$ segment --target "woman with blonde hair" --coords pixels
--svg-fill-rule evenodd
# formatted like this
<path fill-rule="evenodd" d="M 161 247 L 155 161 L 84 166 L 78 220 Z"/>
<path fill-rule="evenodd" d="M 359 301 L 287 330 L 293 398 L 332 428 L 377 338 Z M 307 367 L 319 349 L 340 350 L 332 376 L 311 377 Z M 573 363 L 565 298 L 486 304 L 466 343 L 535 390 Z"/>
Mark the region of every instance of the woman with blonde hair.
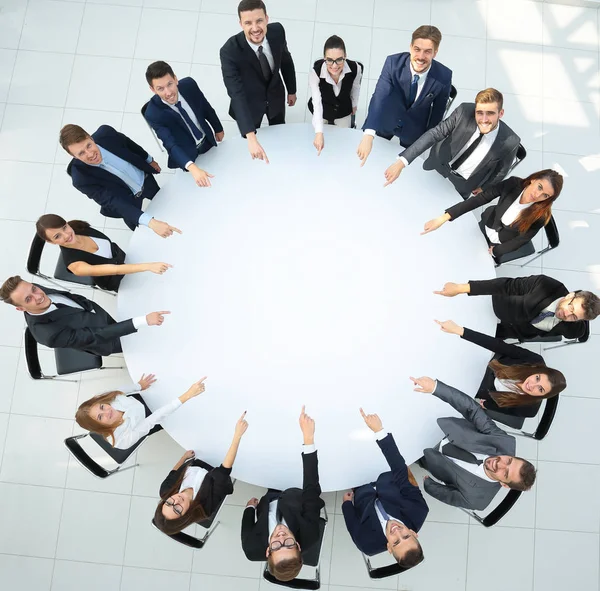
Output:
<path fill-rule="evenodd" d="M 148 389 L 156 380 L 153 373 L 147 376 L 143 375 L 138 383 L 139 387 L 135 386 L 105 393 L 94 397 L 81 404 L 76 412 L 75 419 L 79 426 L 87 430 L 101 435 L 116 448 L 123 449 L 128 449 L 145 436 L 160 430 L 160 422 L 176 410 L 183 404 L 205 391 L 204 377 L 193 385 L 182 395 L 152 413 L 142 398 L 140 392 Z"/>

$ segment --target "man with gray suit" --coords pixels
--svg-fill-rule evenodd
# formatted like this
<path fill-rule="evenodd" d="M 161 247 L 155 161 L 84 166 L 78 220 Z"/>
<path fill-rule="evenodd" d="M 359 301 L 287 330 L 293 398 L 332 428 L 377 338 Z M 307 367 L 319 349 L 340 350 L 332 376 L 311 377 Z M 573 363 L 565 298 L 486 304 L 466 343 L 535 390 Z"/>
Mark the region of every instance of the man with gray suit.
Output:
<path fill-rule="evenodd" d="M 471 193 L 476 194 L 504 179 L 516 156 L 520 141 L 519 136 L 501 120 L 503 116 L 503 95 L 495 89 L 489 88 L 478 92 L 474 103 L 462 103 L 445 119 L 436 126 L 426 132 L 408 148 L 401 152 L 397 161 L 386 170 L 386 185 L 394 182 L 405 167 L 428 149 L 432 148 L 428 158 L 423 165 L 424 170 L 435 170 L 450 181 L 463 199 L 467 199 Z"/>
<path fill-rule="evenodd" d="M 433 394 L 456 409 L 464 418 L 449 417 L 438 419 L 438 424 L 445 435 L 437 449 L 424 449 L 424 467 L 437 479 L 441 480 L 444 484 L 435 481 L 429 477 L 425 477 L 424 484 L 425 491 L 442 502 L 453 506 L 476 510 L 484 510 L 502 487 L 523 491 L 529 490 L 535 482 L 536 472 L 534 466 L 525 459 L 514 456 L 516 446 L 514 437 L 499 428 L 496 424 L 474 400 L 462 392 L 430 377 L 410 378 L 416 387 L 415 391 Z"/>

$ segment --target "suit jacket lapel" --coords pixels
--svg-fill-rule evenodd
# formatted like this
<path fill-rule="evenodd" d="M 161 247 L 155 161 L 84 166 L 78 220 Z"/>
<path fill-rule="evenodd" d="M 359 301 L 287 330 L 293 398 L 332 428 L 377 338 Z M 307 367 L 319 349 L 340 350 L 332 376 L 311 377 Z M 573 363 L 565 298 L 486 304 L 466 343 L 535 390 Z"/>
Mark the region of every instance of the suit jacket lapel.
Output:
<path fill-rule="evenodd" d="M 508 136 L 505 125 L 501 120 L 499 123 L 498 132 L 494 141 L 488 152 L 476 168 L 473 173 L 474 174 L 478 173 L 481 169 L 486 168 L 493 162 L 497 160 L 499 154 L 500 154 Z"/>
<path fill-rule="evenodd" d="M 273 70 L 273 74 L 270 83 L 271 83 L 278 73 L 280 69 L 281 63 L 281 52 L 279 51 L 278 42 L 279 40 L 270 25 L 268 25 L 266 37 L 269 43 L 274 63 Z"/>
<path fill-rule="evenodd" d="M 180 115 L 163 102 L 156 94 L 151 100 L 154 102 L 155 106 L 159 108 L 167 119 L 174 122 L 178 125 L 189 134 L 189 130 L 184 121 L 181 115 Z M 188 101 L 190 106 L 193 104 Z M 181 94 L 181 91 L 178 87 L 178 90 Z M 187 99 L 184 94 L 184 98 Z"/>
<path fill-rule="evenodd" d="M 247 41 L 243 31 L 236 36 L 237 40 L 242 52 L 246 57 L 246 58 L 251 65 L 254 68 L 261 79 L 264 79 L 262 73 L 256 52 L 254 50 Z M 243 63 L 239 65 L 243 68 Z"/>
<path fill-rule="evenodd" d="M 420 104 L 430 92 L 435 82 L 435 62 L 432 60 L 432 64 L 426 78 L 421 91 L 418 97 L 413 106 L 416 106 Z"/>
<path fill-rule="evenodd" d="M 404 105 L 408 110 L 408 101 L 410 94 L 410 88 L 412 80 L 412 74 L 410 68 L 410 55 L 409 53 L 402 67 L 401 65 L 400 78 L 399 83 L 401 91 L 402 99 Z"/>

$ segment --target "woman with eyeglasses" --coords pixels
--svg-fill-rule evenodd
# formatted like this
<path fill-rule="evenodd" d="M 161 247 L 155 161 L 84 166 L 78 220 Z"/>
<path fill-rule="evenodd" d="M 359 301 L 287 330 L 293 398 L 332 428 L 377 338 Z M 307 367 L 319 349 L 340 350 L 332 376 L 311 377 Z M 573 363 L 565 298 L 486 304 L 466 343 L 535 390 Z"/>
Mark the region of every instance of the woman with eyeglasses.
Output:
<path fill-rule="evenodd" d="M 309 75 L 309 83 L 311 94 L 308 104 L 309 110 L 313 113 L 312 122 L 315 132 L 314 144 L 319 156 L 324 146 L 323 124 L 328 124 L 348 128 L 352 127 L 352 116 L 356 113 L 360 91 L 363 67 L 360 63 L 346 58 L 346 50 L 344 42 L 339 36 L 333 35 L 326 40 L 324 47 L 324 58 L 316 61 Z"/>
<path fill-rule="evenodd" d="M 169 535 L 179 532 L 194 523 L 207 523 L 214 515 L 227 495 L 233 493 L 233 484 L 230 476 L 241 439 L 248 427 L 245 411 L 236 424 L 232 442 L 221 465 L 216 468 L 201 460 L 195 458 L 195 451 L 187 451 L 173 468 L 160 487 L 160 501 L 154 514 L 154 523 L 160 530 Z"/>
<path fill-rule="evenodd" d="M 442 331 L 451 334 L 457 335 L 468 341 L 493 352 L 494 356 L 488 365 L 476 397 L 483 409 L 519 417 L 535 417 L 543 400 L 556 396 L 566 388 L 566 380 L 561 371 L 547 367 L 542 356 L 527 349 L 507 343 L 502 339 L 489 336 L 458 325 L 451 320 L 441 322 L 436 320 Z"/>
<path fill-rule="evenodd" d="M 126 253 L 114 242 L 103 233 L 91 227 L 89 223 L 79 220 L 73 220 L 68 222 L 60 216 L 53 214 L 45 214 L 39 218 L 36 224 L 36 232 L 39 238 L 49 243 L 59 245 L 64 263 L 69 273 L 78 276 L 91 277 L 95 285 L 105 290 L 117 292 L 123 275 L 147 271 L 159 274 L 165 273 L 172 265 L 162 262 L 125 264 Z"/>
<path fill-rule="evenodd" d="M 101 435 L 117 449 L 128 449 L 144 437 L 161 429 L 160 422 L 171 414 L 183 404 L 205 391 L 204 377 L 193 385 L 182 395 L 153 412 L 147 406 L 140 393 L 150 387 L 156 380 L 154 373 L 147 376 L 143 375 L 136 386 L 110 392 L 93 397 L 80 405 L 75 415 L 75 419 L 79 426 L 89 431 Z"/>
<path fill-rule="evenodd" d="M 427 222 L 424 227 L 423 235 L 435 230 L 448 221 L 453 221 L 464 214 L 499 198 L 499 203 L 484 210 L 481 217 L 480 227 L 488 243 L 490 255 L 495 258 L 518 249 L 533 239 L 537 232 L 549 222 L 552 214 L 552 204 L 560 195 L 563 185 L 563 176 L 550 168 L 534 173 L 523 179 L 519 177 L 510 177 L 447 209 L 444 214 Z"/>

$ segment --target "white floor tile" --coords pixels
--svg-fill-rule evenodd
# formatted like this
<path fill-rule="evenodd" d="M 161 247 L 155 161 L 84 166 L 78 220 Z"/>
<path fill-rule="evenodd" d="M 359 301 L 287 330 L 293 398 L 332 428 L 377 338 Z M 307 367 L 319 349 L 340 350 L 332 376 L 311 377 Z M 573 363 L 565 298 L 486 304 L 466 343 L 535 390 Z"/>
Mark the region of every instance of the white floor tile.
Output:
<path fill-rule="evenodd" d="M 6 102 L 7 99 L 17 53 L 16 50 L 8 49 L 0 49 L 0 102 Z"/>
<path fill-rule="evenodd" d="M 206 98 L 216 112 L 221 122 L 232 119 L 228 115 L 230 100 L 223 82 L 221 70 L 220 66 L 208 65 L 192 64 L 190 72 L 191 77 L 194 78 L 203 92 Z"/>
<path fill-rule="evenodd" d="M 137 31 L 141 14 L 141 9 L 137 7 L 88 4 L 86 6 L 81 27 L 77 52 L 82 54 L 117 57 L 133 57 Z M 110 39 L 106 35 L 106 31 L 110 31 Z"/>
<path fill-rule="evenodd" d="M 544 29 L 543 41 L 545 45 L 596 51 L 599 43 L 598 26 L 598 14 L 596 9 L 579 6 L 566 6 L 555 3 L 545 3 L 543 7 Z"/>
<path fill-rule="evenodd" d="M 134 6 L 141 7 L 143 4 L 143 0 L 87 0 L 87 4 L 107 4 L 123 6 Z"/>
<path fill-rule="evenodd" d="M 344 9 L 340 11 L 340 6 L 336 0 L 319 0 L 316 13 L 316 21 L 323 23 L 337 23 L 369 27 L 373 25 L 374 0 L 347 0 L 344 5 Z"/>
<path fill-rule="evenodd" d="M 563 589 L 569 587 L 575 589 L 594 591 L 598 589 L 598 567 L 599 535 L 593 534 L 537 530 L 535 534 L 535 572 L 534 591 L 546 591 L 550 589 Z M 569 568 L 564 568 L 567 563 Z"/>
<path fill-rule="evenodd" d="M 3 279 L 9 276 L 18 274 L 27 280 L 26 263 L 32 238 L 34 233 L 34 226 L 29 222 L 5 219 L 0 221 L 0 231 L 4 233 L 6 243 L 10 245 L 10 249 L 11 257 L 4 257 L 0 258 L 0 275 Z M 14 307 L 11 312 L 15 312 Z M 20 340 L 15 344 L 20 344 Z M 18 311 L 17 314 L 22 315 Z"/>
<path fill-rule="evenodd" d="M 219 52 L 226 40 L 223 36 L 223 32 L 232 25 L 232 20 L 230 15 L 207 13 L 201 13 L 198 22 L 198 27 L 196 33 L 194 52 L 192 61 L 195 63 L 220 66 L 220 61 Z"/>
<path fill-rule="evenodd" d="M 50 559 L 35 558 L 20 556 L 0 555 L 0 571 L 2 575 L 3 586 L 15 589 L 30 589 L 38 591 L 50 591 L 54 561 Z"/>
<path fill-rule="evenodd" d="M 372 40 L 370 57 L 366 56 L 362 62 L 366 72 L 374 79 L 378 77 L 382 71 L 385 62 L 388 56 L 402 52 L 407 51 L 411 40 L 411 33 L 408 31 L 400 31 L 389 28 L 382 28 L 376 30 Z M 441 63 L 445 62 L 440 57 Z"/>
<path fill-rule="evenodd" d="M 283 18 L 287 19 L 306 20 L 314 21 L 316 13 L 317 0 L 304 0 L 300 3 L 293 0 L 276 0 L 276 2 L 270 2 L 267 8 L 269 12 L 269 19 L 278 20 Z M 202 11 L 204 11 L 207 3 L 203 1 Z M 236 13 L 236 8 L 234 7 L 231 13 Z"/>
<path fill-rule="evenodd" d="M 305 123 L 305 117 L 306 105 L 308 101 L 308 74 L 298 72 L 296 73 L 297 87 L 297 103 L 292 107 L 286 107 L 286 123 Z"/>
<path fill-rule="evenodd" d="M 209 575 L 201 574 L 192 574 L 192 578 L 190 587 L 190 591 L 203 591 L 207 589 L 218 591 L 259 591 L 260 579 L 256 578 L 247 578 Z"/>
<path fill-rule="evenodd" d="M 4 446 L 7 433 L 8 423 L 10 415 L 7 413 L 0 413 L 0 459 L 1 461 L 4 450 Z"/>
<path fill-rule="evenodd" d="M 77 591 L 84 588 L 88 591 L 103 591 L 106 589 L 118 589 L 120 584 L 122 567 L 104 564 L 102 565 L 93 564 L 88 562 L 79 562 L 64 560 L 56 560 L 53 576 L 52 585 L 52 591 Z"/>
<path fill-rule="evenodd" d="M 445 19 L 439 14 L 432 13 L 432 7 L 433 3 L 429 0 L 375 0 L 373 18 L 373 28 L 393 28 L 411 32 L 416 29 L 421 25 L 432 24 L 441 28 L 443 34 L 453 34 L 447 30 Z M 409 46 L 401 50 L 406 52 Z M 485 28 L 483 35 L 485 37 Z"/>
<path fill-rule="evenodd" d="M 486 38 L 486 28 L 485 21 L 487 9 L 487 4 L 486 0 L 478 0 L 474 2 L 471 0 L 432 0 L 431 5 L 431 24 L 439 27 L 443 34 L 481 38 Z"/>
<path fill-rule="evenodd" d="M 562 100 L 585 102 L 593 102 L 599 96 L 599 83 L 600 75 L 598 65 L 598 53 L 574 49 L 561 49 L 554 47 L 545 47 L 543 52 L 542 89 L 545 97 Z"/>
<path fill-rule="evenodd" d="M 500 4 L 494 0 L 488 0 L 487 17 L 487 36 L 489 40 L 498 40 L 528 43 L 539 45 L 543 40 L 544 25 L 542 19 L 542 3 L 526 0 L 504 0 Z M 514 18 L 517 13 L 519 18 Z"/>
<path fill-rule="evenodd" d="M 20 349 L 18 347 L 0 346 L 0 412 L 6 413 L 10 412 L 10 408 L 17 370 Z M 4 318 L 0 315 L 0 320 L 4 329 L 13 331 L 15 329 L 18 335 L 21 331 L 16 327 L 4 322 Z M 9 311 L 14 313 L 10 316 L 12 322 L 13 316 L 17 317 L 21 314 L 6 306 L 6 315 Z"/>
<path fill-rule="evenodd" d="M 207 12 L 229 14 L 232 16 L 232 23 L 234 20 L 239 28 L 239 21 L 237 13 L 237 7 L 239 3 L 237 0 L 202 0 L 201 12 Z"/>
<path fill-rule="evenodd" d="M 543 88 L 543 77 L 542 73 L 543 57 L 542 46 L 523 43 L 517 43 L 489 40 L 487 44 L 487 65 L 486 86 L 497 88 L 503 93 L 517 94 L 521 96 L 542 96 Z"/>
<path fill-rule="evenodd" d="M 120 591 L 138 591 L 142 589 L 145 591 L 163 591 L 168 588 L 171 591 L 188 591 L 190 587 L 190 574 L 186 573 L 163 570 L 157 570 L 128 567 L 124 567 L 121 584 Z"/>
<path fill-rule="evenodd" d="M 312 59 L 313 43 L 313 35 L 315 27 L 314 22 L 296 20 L 295 19 L 279 19 L 285 30 L 287 43 L 294 62 L 296 73 L 308 73 L 312 68 L 315 60 Z M 323 45 L 326 39 L 324 37 L 321 41 L 321 58 L 322 54 Z M 300 78 L 296 81 L 300 84 Z"/>
<path fill-rule="evenodd" d="M 485 81 L 486 77 L 485 62 L 486 58 L 485 45 L 485 40 L 456 36 L 444 35 L 440 51 L 438 54 L 437 59 L 452 70 L 452 84 L 457 87 L 468 89 L 478 92 L 486 87 Z M 469 47 L 469 51 L 465 51 L 465 47 Z"/>
<path fill-rule="evenodd" d="M 127 532 L 130 496 L 66 490 L 56 557 L 60 559 L 116 565 L 122 564 Z M 82 540 L 82 532 L 93 532 L 93 535 L 85 535 Z"/>
<path fill-rule="evenodd" d="M 581 272 L 565 270 L 551 269 L 544 268 L 543 273 L 552 277 L 560 281 L 570 290 L 588 290 L 597 293 L 600 289 L 600 272 Z M 597 334 L 600 329 L 599 323 L 591 322 L 591 329 L 593 334 Z"/>
<path fill-rule="evenodd" d="M 15 220 L 35 221 L 44 210 L 49 190 L 52 172 L 52 165 L 35 163 L 0 161 L 0 193 L 5 196 L 0 202 L 0 217 Z M 23 208 L 23 200 L 27 201 L 28 207 Z M 31 230 L 32 236 L 35 228 L 32 226 Z"/>
<path fill-rule="evenodd" d="M 160 8 L 190 11 L 199 11 L 203 0 L 143 0 L 144 8 Z"/>
<path fill-rule="evenodd" d="M 61 521 L 61 511 L 63 500 L 64 490 L 39 486 L 29 486 L 17 484 L 0 483 L 0 495 L 3 501 L 0 506 L 0 553 L 45 558 L 54 558 L 59 525 L 63 525 Z M 27 520 L 23 519 L 22 513 L 15 509 L 19 507 L 27 507 Z"/>
<path fill-rule="evenodd" d="M 5 48 L 11 48 L 15 49 L 18 47 L 26 11 L 28 5 L 20 0 L 0 0 L 0 47 Z"/>

